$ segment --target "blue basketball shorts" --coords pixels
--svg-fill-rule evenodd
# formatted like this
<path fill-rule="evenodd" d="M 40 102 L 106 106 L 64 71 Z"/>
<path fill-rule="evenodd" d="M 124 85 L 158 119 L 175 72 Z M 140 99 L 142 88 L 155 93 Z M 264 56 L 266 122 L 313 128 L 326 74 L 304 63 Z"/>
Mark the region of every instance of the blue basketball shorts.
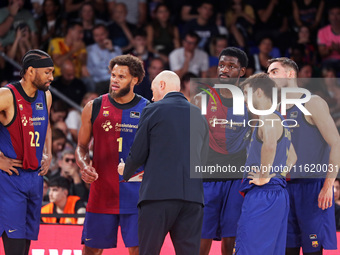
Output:
<path fill-rule="evenodd" d="M 0 170 L 0 236 L 5 230 L 9 238 L 37 240 L 39 231 L 42 201 L 43 189 L 43 177 L 38 175 L 40 171 L 34 171 L 18 169 L 19 175 L 14 174 L 10 176 L 4 171 Z"/>
<path fill-rule="evenodd" d="M 117 248 L 117 242 L 118 226 L 122 227 L 121 228 L 122 237 L 126 247 L 131 247 L 138 246 L 138 214 L 105 214 L 86 212 L 85 220 L 83 229 L 82 238 L 82 243 L 88 247 L 101 249 L 112 248 Z"/>
<path fill-rule="evenodd" d="M 252 188 L 251 190 L 246 193 L 242 207 L 242 212 L 238 224 L 236 240 L 235 253 L 237 255 L 285 255 L 287 225 L 289 209 L 289 198 L 287 190 L 281 186 L 277 185 L 265 185 Z"/>
<path fill-rule="evenodd" d="M 241 209 L 243 201 L 243 196 L 239 193 L 241 180 L 237 179 L 238 180 L 233 180 L 217 182 L 203 182 L 204 192 L 204 201 L 205 203 L 203 220 L 202 235 L 202 239 L 220 239 L 224 237 L 236 237 L 237 223 L 241 213 Z"/>

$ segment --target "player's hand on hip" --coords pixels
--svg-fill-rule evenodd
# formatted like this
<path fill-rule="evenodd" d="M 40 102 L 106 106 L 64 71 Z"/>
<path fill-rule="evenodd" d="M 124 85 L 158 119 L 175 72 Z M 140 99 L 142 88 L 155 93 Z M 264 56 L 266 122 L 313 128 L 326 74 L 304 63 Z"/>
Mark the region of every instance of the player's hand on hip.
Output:
<path fill-rule="evenodd" d="M 94 167 L 90 166 L 86 166 L 85 168 L 81 170 L 81 175 L 82 179 L 85 183 L 89 183 L 89 184 L 93 182 L 98 179 L 98 173 L 96 171 Z"/>
<path fill-rule="evenodd" d="M 118 170 L 119 175 L 123 175 L 125 167 L 125 164 L 122 158 L 121 161 L 118 166 L 117 170 Z"/>
<path fill-rule="evenodd" d="M 275 177 L 275 174 L 261 173 L 261 171 L 260 170 L 256 170 L 256 171 L 248 173 L 248 179 L 250 179 L 249 184 L 254 184 L 258 186 L 262 186 L 266 184 L 270 181 L 271 178 Z"/>
<path fill-rule="evenodd" d="M 17 175 L 19 175 L 19 173 L 17 169 L 14 167 L 18 167 L 23 168 L 22 161 L 23 160 L 13 159 L 6 157 L 0 150 L 0 169 L 4 171 L 10 175 L 14 174 L 13 173 L 13 172 Z"/>
<path fill-rule="evenodd" d="M 49 169 L 52 159 L 52 155 L 44 154 L 43 154 L 41 162 L 41 166 L 40 170 L 39 175 L 42 176 L 46 175 Z"/>
<path fill-rule="evenodd" d="M 333 194 L 333 188 L 332 186 L 330 187 L 323 187 L 320 192 L 318 198 L 318 206 L 323 210 L 330 208 L 332 206 Z"/>

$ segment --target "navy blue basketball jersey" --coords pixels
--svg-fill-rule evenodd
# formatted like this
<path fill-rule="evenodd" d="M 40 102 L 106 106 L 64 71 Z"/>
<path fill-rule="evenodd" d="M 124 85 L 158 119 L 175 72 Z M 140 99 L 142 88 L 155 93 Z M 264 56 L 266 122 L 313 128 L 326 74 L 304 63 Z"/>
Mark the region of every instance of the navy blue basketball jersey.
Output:
<path fill-rule="evenodd" d="M 10 89 L 14 98 L 14 116 L 11 122 L 5 126 L 0 123 L 0 149 L 4 154 L 6 156 L 10 158 L 19 159 L 23 161 L 23 169 L 36 170 L 40 168 L 48 123 L 48 112 L 45 93 L 46 92 L 38 90 L 33 98 L 27 96 L 19 82 L 15 83 L 5 86 Z"/>
<path fill-rule="evenodd" d="M 271 174 L 275 172 L 275 176 L 265 185 L 280 185 L 285 188 L 286 182 L 285 178 L 288 170 L 287 163 L 288 154 L 291 143 L 291 135 L 289 130 L 287 127 L 283 127 L 283 131 L 281 136 L 277 142 L 276 152 L 271 171 Z M 256 185 L 252 184 L 249 184 L 249 179 L 247 179 L 248 173 L 251 169 L 253 167 L 260 170 L 261 162 L 261 151 L 263 143 L 258 135 L 258 127 L 256 127 L 253 132 L 251 140 L 247 153 L 247 158 L 245 166 L 245 172 L 243 181 L 240 189 L 242 192 L 246 192 Z M 283 121 L 283 117 L 278 111 L 273 112 L 278 115 Z"/>
<path fill-rule="evenodd" d="M 287 110 L 287 119 L 294 119 L 297 123 L 297 127 L 291 127 L 290 130 L 291 130 L 292 142 L 297 155 L 297 161 L 294 168 L 293 167 L 290 173 L 290 179 L 303 178 L 325 178 L 327 172 L 329 160 L 330 147 L 324 139 L 316 126 L 311 124 L 307 122 L 304 115 L 298 107 L 294 105 L 293 107 Z"/>

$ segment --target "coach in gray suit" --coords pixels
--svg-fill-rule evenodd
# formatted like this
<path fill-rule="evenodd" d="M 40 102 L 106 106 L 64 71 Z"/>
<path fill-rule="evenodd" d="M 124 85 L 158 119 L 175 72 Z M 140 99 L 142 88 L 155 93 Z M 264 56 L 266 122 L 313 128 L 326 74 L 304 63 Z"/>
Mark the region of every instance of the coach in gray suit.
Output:
<path fill-rule="evenodd" d="M 154 255 L 159 254 L 166 235 L 169 231 L 177 255 L 192 255 L 199 254 L 200 241 L 203 213 L 203 189 L 201 179 L 190 177 L 190 167 L 193 172 L 195 166 L 205 165 L 208 149 L 208 126 L 206 121 L 201 115 L 199 108 L 190 104 L 180 91 L 180 78 L 172 71 L 163 71 L 152 81 L 153 98 L 156 102 L 145 107 L 142 113 L 135 139 L 126 162 L 123 179 L 128 180 L 141 165 L 145 165 L 144 175 L 141 186 L 138 205 L 139 211 L 139 217 L 138 226 L 140 255 Z M 124 164 L 120 164 L 120 174 Z"/>

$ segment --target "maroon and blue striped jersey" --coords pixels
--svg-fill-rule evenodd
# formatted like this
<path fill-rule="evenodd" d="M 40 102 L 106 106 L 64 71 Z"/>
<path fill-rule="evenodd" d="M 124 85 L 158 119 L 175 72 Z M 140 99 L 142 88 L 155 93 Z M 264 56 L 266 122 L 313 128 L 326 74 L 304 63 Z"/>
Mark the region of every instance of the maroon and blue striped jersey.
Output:
<path fill-rule="evenodd" d="M 14 100 L 14 116 L 11 122 L 5 126 L 0 123 L 0 149 L 4 154 L 6 156 L 10 158 L 19 159 L 23 161 L 23 169 L 32 170 L 36 170 L 40 168 L 48 124 L 48 110 L 46 100 L 45 92 L 38 90 L 33 98 L 27 96 L 22 87 L 19 81 L 12 84 L 8 84 L 6 87 L 11 90 Z"/>
<path fill-rule="evenodd" d="M 94 100 L 91 120 L 92 124 L 92 130 L 94 141 L 94 145 L 93 166 L 96 170 L 98 174 L 98 179 L 91 184 L 87 211 L 93 213 L 120 214 L 124 214 L 137 213 L 137 207 L 140 182 L 124 182 L 123 177 L 118 174 L 117 168 L 122 158 L 125 162 L 133 142 L 143 108 L 150 102 L 137 94 L 131 102 L 124 104 L 119 104 L 112 99 L 108 93 Z M 143 171 L 143 166 L 136 171 L 138 172 Z"/>

